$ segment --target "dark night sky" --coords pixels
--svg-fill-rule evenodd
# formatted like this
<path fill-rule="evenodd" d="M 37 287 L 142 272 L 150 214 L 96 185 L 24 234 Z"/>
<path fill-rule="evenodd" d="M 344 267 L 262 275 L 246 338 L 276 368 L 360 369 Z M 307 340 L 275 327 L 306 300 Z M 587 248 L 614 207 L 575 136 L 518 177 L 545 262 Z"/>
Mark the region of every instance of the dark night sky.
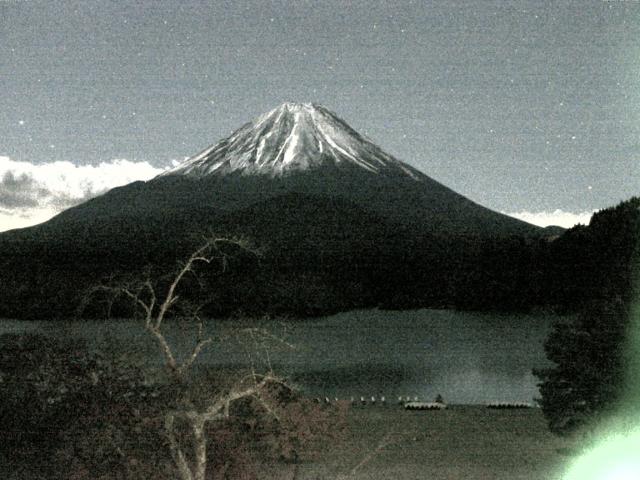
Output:
<path fill-rule="evenodd" d="M 391 154 L 483 205 L 504 212 L 583 212 L 601 208 L 640 193 L 640 1 L 562 1 L 285 1 L 221 2 L 0 0 L 0 230 L 11 217 L 29 218 L 35 208 L 61 208 L 60 193 L 64 188 L 76 189 L 70 204 L 135 176 L 142 178 L 219 140 L 250 119 L 286 101 L 322 103 Z"/>

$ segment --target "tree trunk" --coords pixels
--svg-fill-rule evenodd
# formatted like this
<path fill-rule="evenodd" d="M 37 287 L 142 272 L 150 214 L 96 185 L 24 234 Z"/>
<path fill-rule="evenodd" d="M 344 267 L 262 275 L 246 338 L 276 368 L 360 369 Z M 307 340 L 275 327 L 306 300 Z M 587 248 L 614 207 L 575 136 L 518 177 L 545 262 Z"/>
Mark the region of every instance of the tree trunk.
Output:
<path fill-rule="evenodd" d="M 207 462 L 206 451 L 206 437 L 204 429 L 204 420 L 200 418 L 195 418 L 192 425 L 194 441 L 194 473 L 193 480 L 205 480 Z"/>
<path fill-rule="evenodd" d="M 169 443 L 170 451 L 180 480 L 195 480 L 184 454 L 175 436 L 174 427 L 175 416 L 172 414 L 168 414 L 165 418 L 165 428 Z"/>

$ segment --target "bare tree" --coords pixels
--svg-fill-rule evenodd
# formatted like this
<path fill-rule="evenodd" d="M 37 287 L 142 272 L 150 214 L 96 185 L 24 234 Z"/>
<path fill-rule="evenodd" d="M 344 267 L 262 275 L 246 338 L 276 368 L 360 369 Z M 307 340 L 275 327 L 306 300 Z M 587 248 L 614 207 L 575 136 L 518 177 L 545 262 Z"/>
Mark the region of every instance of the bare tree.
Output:
<path fill-rule="evenodd" d="M 162 355 L 164 365 L 171 378 L 178 383 L 184 383 L 189 372 L 204 349 L 212 344 L 214 340 L 211 336 L 206 336 L 200 306 L 194 307 L 187 302 L 181 302 L 182 312 L 198 329 L 191 349 L 181 360 L 167 338 L 165 328 L 167 316 L 177 310 L 179 298 L 178 291 L 181 284 L 189 274 L 195 274 L 198 264 L 208 265 L 217 261 L 222 271 L 227 269 L 229 255 L 222 247 L 232 245 L 243 250 L 250 250 L 245 242 L 223 238 L 208 238 L 178 269 L 164 289 L 159 289 L 150 278 L 129 282 L 113 282 L 91 288 L 90 296 L 98 292 L 107 292 L 111 302 L 121 295 L 131 301 L 141 315 L 144 327 L 156 342 Z M 180 480 L 204 480 L 207 469 L 207 444 L 206 427 L 209 423 L 229 417 L 231 405 L 239 400 L 251 398 L 263 406 L 266 412 L 277 417 L 277 412 L 264 395 L 268 386 L 285 383 L 273 373 L 270 365 L 265 373 L 258 373 L 252 365 L 250 373 L 242 377 L 229 389 L 205 400 L 204 406 L 197 407 L 191 402 L 183 402 L 164 413 L 164 428 L 171 455 Z M 258 337 L 262 345 L 265 339 L 275 337 L 252 327 L 244 330 L 255 342 Z M 178 423 L 186 427 L 189 439 L 184 442 L 184 429 L 178 428 Z"/>

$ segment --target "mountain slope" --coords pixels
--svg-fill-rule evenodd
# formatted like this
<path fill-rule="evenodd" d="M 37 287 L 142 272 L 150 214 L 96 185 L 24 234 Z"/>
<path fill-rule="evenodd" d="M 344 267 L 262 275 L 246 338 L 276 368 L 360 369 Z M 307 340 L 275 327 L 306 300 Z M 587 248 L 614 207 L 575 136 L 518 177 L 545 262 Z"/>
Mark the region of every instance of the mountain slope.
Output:
<path fill-rule="evenodd" d="M 488 235 L 535 234 L 539 228 L 485 208 L 460 195 L 408 165 L 396 159 L 356 132 L 341 119 L 325 108 L 317 105 L 285 103 L 235 131 L 229 136 L 153 181 L 160 182 L 172 178 L 187 178 L 202 182 L 216 194 L 217 206 L 225 208 L 240 195 L 243 205 L 285 192 L 293 192 L 344 197 L 395 222 L 406 223 L 434 232 L 476 235 Z"/>
<path fill-rule="evenodd" d="M 68 229 L 72 225 L 95 225 L 97 221 L 114 222 L 116 217 L 131 217 L 140 221 L 172 215 L 182 219 L 197 218 L 210 212 L 236 210 L 285 194 L 294 193 L 345 199 L 376 215 L 395 223 L 431 233 L 490 237 L 516 235 L 544 235 L 543 229 L 482 207 L 388 154 L 353 130 L 343 121 L 323 107 L 309 104 L 285 104 L 248 123 L 224 139 L 169 171 L 146 183 L 139 182 L 120 188 L 63 213 L 50 221 L 46 228 Z"/>

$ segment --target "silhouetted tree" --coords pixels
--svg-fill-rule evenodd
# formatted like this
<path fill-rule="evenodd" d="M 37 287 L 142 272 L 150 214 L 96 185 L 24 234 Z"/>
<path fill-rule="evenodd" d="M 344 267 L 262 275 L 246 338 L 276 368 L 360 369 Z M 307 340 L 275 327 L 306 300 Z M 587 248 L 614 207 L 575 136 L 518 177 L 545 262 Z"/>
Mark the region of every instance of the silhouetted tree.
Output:
<path fill-rule="evenodd" d="M 634 288 L 634 274 L 640 271 L 640 198 L 635 198 L 595 214 L 589 226 L 572 229 L 560 240 L 556 252 L 571 252 L 569 259 L 574 265 L 567 264 L 567 256 L 558 261 L 567 268 L 574 279 L 565 278 L 562 283 L 564 290 L 573 302 L 582 302 L 581 312 L 572 320 L 556 324 L 545 345 L 547 356 L 556 366 L 534 372 L 540 380 L 541 404 L 551 430 L 560 433 L 569 432 L 592 421 L 615 405 L 620 398 L 624 386 L 626 357 L 625 342 L 631 319 L 631 305 L 637 292 Z"/>
<path fill-rule="evenodd" d="M 540 386 L 541 399 L 539 401 L 551 430 L 557 433 L 568 433 L 595 420 L 614 406 L 622 393 L 624 378 L 624 349 L 625 331 L 628 323 L 629 311 L 621 301 L 593 303 L 574 320 L 556 324 L 545 345 L 547 357 L 557 365 L 552 368 L 533 371 L 541 381 Z"/>

